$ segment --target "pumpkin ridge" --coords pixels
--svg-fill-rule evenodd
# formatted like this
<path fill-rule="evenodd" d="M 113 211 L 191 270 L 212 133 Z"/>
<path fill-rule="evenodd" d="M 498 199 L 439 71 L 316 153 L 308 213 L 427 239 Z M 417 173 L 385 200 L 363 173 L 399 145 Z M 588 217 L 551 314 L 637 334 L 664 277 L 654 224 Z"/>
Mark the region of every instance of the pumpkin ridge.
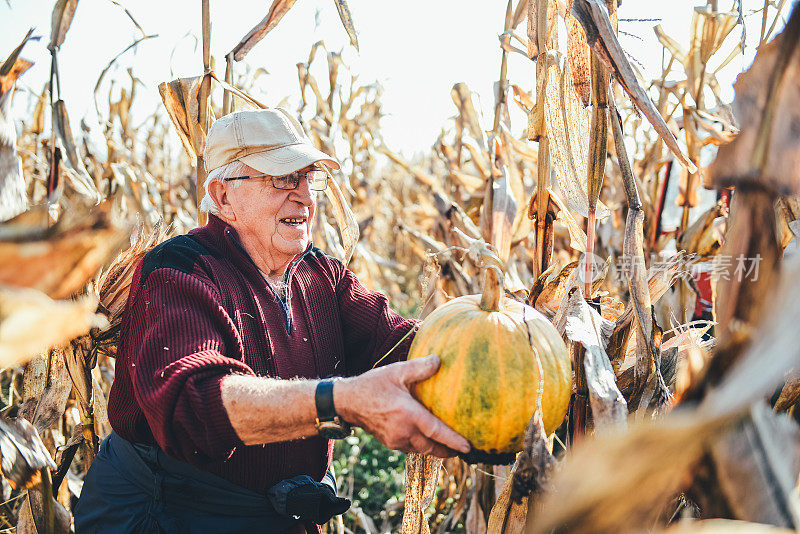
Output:
<path fill-rule="evenodd" d="M 498 389 L 496 409 L 496 411 L 501 415 L 495 419 L 494 437 L 501 435 L 504 420 L 507 415 L 505 409 L 505 388 L 499 387 Z M 495 345 L 496 348 L 502 340 L 501 329 L 503 328 L 502 321 L 499 320 L 494 323 Z M 505 360 L 498 358 L 498 372 L 499 384 L 505 384 Z"/>
<path fill-rule="evenodd" d="M 458 346 L 458 353 L 455 359 L 456 368 L 458 371 L 457 379 L 455 381 L 456 384 L 462 383 L 465 378 L 466 370 L 465 361 L 467 354 L 468 346 L 463 344 Z M 458 409 L 462 404 L 462 399 L 458 396 L 454 401 L 450 403 L 450 410 L 448 414 L 448 421 L 455 421 L 458 415 Z M 465 324 L 465 327 L 471 329 L 472 325 L 475 321 L 470 322 Z M 459 334 L 463 331 L 464 327 L 457 331 Z M 460 335 L 455 339 L 460 339 Z"/>

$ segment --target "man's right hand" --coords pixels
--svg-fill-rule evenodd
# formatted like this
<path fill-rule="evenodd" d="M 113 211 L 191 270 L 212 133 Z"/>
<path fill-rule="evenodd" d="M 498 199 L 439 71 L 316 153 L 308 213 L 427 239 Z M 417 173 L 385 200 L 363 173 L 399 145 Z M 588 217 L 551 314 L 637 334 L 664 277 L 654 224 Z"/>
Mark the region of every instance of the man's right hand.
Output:
<path fill-rule="evenodd" d="M 414 452 L 441 457 L 455 456 L 458 452 L 468 453 L 471 447 L 468 441 L 431 413 L 411 395 L 410 389 L 414 383 L 427 379 L 438 371 L 440 364 L 438 356 L 430 355 L 426 357 L 395 363 L 371 370 L 361 375 L 336 381 L 333 390 L 335 409 L 343 419 L 366 430 L 389 448 L 405 452 Z"/>

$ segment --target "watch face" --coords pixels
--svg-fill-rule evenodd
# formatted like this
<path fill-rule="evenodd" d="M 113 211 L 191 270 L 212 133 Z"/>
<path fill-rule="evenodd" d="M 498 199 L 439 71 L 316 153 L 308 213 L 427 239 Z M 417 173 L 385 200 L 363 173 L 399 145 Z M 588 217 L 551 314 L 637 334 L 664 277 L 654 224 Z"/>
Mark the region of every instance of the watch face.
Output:
<path fill-rule="evenodd" d="M 351 435 L 351 427 L 348 423 L 340 424 L 333 421 L 320 421 L 317 425 L 318 434 L 328 439 L 342 439 Z"/>

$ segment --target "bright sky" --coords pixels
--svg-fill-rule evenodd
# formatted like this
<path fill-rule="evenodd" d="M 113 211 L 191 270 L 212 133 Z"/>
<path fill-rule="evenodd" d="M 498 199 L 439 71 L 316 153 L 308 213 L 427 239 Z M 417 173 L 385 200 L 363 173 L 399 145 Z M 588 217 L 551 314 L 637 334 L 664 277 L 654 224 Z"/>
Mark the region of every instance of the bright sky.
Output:
<path fill-rule="evenodd" d="M 500 54 L 498 34 L 502 32 L 506 2 L 502 0 L 406 0 L 402 2 L 348 0 L 359 39 L 360 54 L 351 47 L 332 0 L 299 0 L 274 30 L 249 53 L 244 62 L 254 69 L 264 67 L 270 74 L 258 78 L 253 96 L 270 105 L 289 95 L 292 108 L 299 101 L 296 62 L 306 61 L 311 44 L 323 39 L 330 50 L 343 50 L 344 59 L 364 84 L 377 79 L 384 88 L 383 135 L 388 145 L 409 155 L 416 151 L 427 151 L 455 109 L 449 93 L 454 82 L 464 81 L 479 97 L 487 126 L 491 121 L 494 83 L 499 76 Z M 201 21 L 200 0 L 120 0 L 131 12 L 147 34 L 159 34 L 126 53 L 106 77 L 100 100 L 106 100 L 111 79 L 118 79 L 117 88 L 130 86 L 126 71 L 129 66 L 145 86 L 139 87 L 132 114 L 142 120 L 161 104 L 156 85 L 179 76 L 199 75 L 202 71 L 202 48 L 199 42 Z M 62 97 L 67 104 L 74 129 L 83 115 L 93 116 L 92 91 L 97 79 L 109 61 L 140 35 L 121 8 L 108 0 L 81 0 L 58 59 L 62 77 Z M 5 0 L 0 3 L 0 59 L 14 48 L 31 25 L 43 40 L 27 45 L 22 55 L 36 63 L 21 79 L 21 86 L 39 93 L 49 74 L 50 58 L 47 49 L 53 0 Z M 270 0 L 210 0 L 212 24 L 212 49 L 220 76 L 224 75 L 224 55 L 267 13 Z M 661 19 L 661 24 L 672 37 L 687 48 L 692 7 L 705 2 L 686 0 L 624 0 L 619 11 L 620 18 Z M 636 36 L 621 35 L 622 46 L 636 59 L 648 78 L 660 75 L 661 51 L 651 27 L 658 22 L 622 22 L 619 30 Z M 718 76 L 727 96 L 732 97 L 731 85 L 739 72 L 751 63 L 761 24 L 761 14 L 748 14 L 763 6 L 762 0 L 744 0 L 749 48 Z M 530 89 L 535 67 L 527 58 L 511 53 L 509 63 L 509 80 Z M 22 117 L 33 96 L 19 93 L 14 107 Z M 723 58 L 742 34 L 738 26 L 730 37 Z M 512 115 L 514 131 L 520 133 L 526 124 Z M 734 0 L 719 0 L 720 8 L 730 8 Z M 524 22 L 517 31 L 525 35 Z M 237 73 L 246 71 L 239 63 Z"/>

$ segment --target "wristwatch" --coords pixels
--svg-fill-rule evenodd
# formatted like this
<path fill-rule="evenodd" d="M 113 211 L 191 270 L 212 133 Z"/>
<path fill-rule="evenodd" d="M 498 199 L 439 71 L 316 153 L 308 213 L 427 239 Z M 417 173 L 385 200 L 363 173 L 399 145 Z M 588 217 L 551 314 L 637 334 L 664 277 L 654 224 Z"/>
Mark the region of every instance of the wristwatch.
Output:
<path fill-rule="evenodd" d="M 351 428 L 350 424 L 342 420 L 335 410 L 334 404 L 333 393 L 334 380 L 330 379 L 326 379 L 319 382 L 315 391 L 315 401 L 317 413 L 317 417 L 315 423 L 318 433 L 323 437 L 330 439 L 341 439 L 351 435 Z"/>

